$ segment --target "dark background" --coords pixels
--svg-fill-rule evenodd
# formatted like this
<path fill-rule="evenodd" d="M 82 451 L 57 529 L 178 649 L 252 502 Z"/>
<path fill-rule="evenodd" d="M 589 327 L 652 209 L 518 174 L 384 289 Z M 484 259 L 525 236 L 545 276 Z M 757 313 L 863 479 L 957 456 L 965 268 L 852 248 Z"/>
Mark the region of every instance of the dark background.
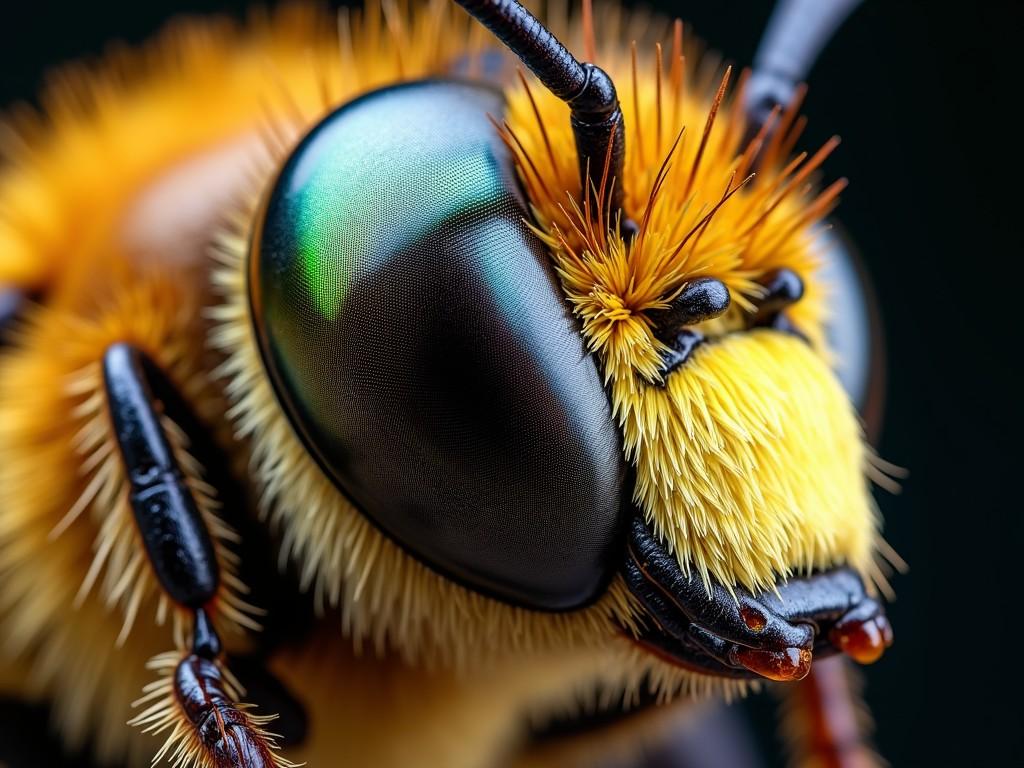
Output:
<path fill-rule="evenodd" d="M 894 765 L 1024 765 L 1023 721 L 1019 687 L 1022 537 L 1018 443 L 1021 435 L 1020 383 L 1021 223 L 1020 188 L 1021 4 L 869 1 L 846 24 L 813 71 L 805 111 L 810 120 L 804 147 L 815 148 L 835 132 L 845 141 L 825 167 L 829 178 L 848 176 L 851 182 L 837 215 L 856 242 L 875 281 L 887 330 L 888 404 L 880 455 L 912 470 L 900 497 L 880 496 L 888 539 L 912 565 L 912 572 L 896 582 L 899 598 L 889 611 L 898 636 L 896 646 L 867 673 L 869 702 L 875 716 L 880 750 Z M 0 11 L 0 106 L 35 96 L 45 70 L 62 61 L 101 53 L 108 40 L 142 41 L 174 13 L 241 10 L 246 3 L 153 0 L 139 4 L 94 2 L 69 5 L 26 1 Z M 662 1 L 654 6 L 683 17 L 709 44 L 740 64 L 749 64 L 772 5 L 764 0 L 708 0 L 673 3 Z M 747 706 L 768 752 L 773 708 L 763 700 Z M 0 724 L 0 739 L 22 726 L 8 719 Z"/>

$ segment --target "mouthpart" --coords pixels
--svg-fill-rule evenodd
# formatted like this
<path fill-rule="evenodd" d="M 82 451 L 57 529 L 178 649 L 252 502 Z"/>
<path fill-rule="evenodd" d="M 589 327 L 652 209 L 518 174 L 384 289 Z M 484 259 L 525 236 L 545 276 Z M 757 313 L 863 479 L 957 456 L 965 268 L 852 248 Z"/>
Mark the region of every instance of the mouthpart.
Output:
<path fill-rule="evenodd" d="M 853 569 L 844 566 L 778 582 L 775 588 L 756 595 L 738 585 L 731 590 L 718 583 L 707 585 L 693 573 L 685 574 L 679 563 L 650 530 L 641 513 L 634 513 L 622 572 L 629 589 L 646 610 L 646 626 L 634 640 L 668 662 L 703 674 L 736 679 L 800 680 L 808 674 L 813 659 L 843 653 L 862 664 L 874 663 L 893 642 L 893 632 L 881 604 L 867 594 L 863 580 Z"/>

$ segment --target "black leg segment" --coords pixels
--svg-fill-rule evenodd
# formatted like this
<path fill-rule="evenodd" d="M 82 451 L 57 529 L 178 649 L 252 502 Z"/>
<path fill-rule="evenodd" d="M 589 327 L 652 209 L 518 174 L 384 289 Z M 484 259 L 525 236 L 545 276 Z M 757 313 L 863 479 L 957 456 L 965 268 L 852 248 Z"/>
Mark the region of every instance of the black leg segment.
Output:
<path fill-rule="evenodd" d="M 176 460 L 162 425 L 150 378 L 164 375 L 136 348 L 120 342 L 108 348 L 103 360 L 104 379 L 113 426 L 128 477 L 130 502 L 138 529 L 154 572 L 164 591 L 179 605 L 194 610 L 202 608 L 216 596 L 219 586 L 220 574 L 212 540 L 181 468 Z"/>
<path fill-rule="evenodd" d="M 164 373 L 137 348 L 121 342 L 108 348 L 103 359 L 104 380 L 112 424 L 128 479 L 128 493 L 135 521 L 155 576 L 165 593 L 193 616 L 191 649 L 174 666 L 169 699 L 155 704 L 133 723 L 158 728 L 165 711 L 173 712 L 174 734 L 165 749 L 176 749 L 184 762 L 199 761 L 214 768 L 279 768 L 292 765 L 274 754 L 274 742 L 261 727 L 262 720 L 252 716 L 235 702 L 240 694 L 224 668 L 222 644 L 214 623 L 220 574 L 213 542 L 183 469 L 178 463 L 160 417 L 169 399 L 175 407 L 178 395 Z M 184 742 L 181 728 L 186 725 L 193 735 Z"/>

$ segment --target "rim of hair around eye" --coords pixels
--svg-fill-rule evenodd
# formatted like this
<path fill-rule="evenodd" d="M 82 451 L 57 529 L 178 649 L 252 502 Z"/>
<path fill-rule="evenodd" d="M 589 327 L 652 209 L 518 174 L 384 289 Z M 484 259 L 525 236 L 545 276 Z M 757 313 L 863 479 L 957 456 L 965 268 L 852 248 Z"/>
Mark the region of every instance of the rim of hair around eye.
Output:
<path fill-rule="evenodd" d="M 261 509 L 283 535 L 282 554 L 298 563 L 304 588 L 313 588 L 321 607 L 341 607 L 343 627 L 358 645 L 369 641 L 378 651 L 391 646 L 409 659 L 465 665 L 468 648 L 490 652 L 527 651 L 579 643 L 603 645 L 620 633 L 617 625 L 634 626 L 634 604 L 617 576 L 593 606 L 564 614 L 552 614 L 515 607 L 473 591 L 443 577 L 402 550 L 344 497 L 308 452 L 281 409 L 265 372 L 252 325 L 246 287 L 248 233 L 242 230 L 220 236 L 216 251 L 215 286 L 225 299 L 211 311 L 215 321 L 209 343 L 227 357 L 216 373 L 233 404 L 229 415 L 235 423 L 238 436 L 251 444 L 251 467 L 262 492 Z M 461 624 L 457 616 L 480 616 L 479 620 Z M 313 526 L 305 532 L 295 528 L 303 524 Z M 349 556 L 360 562 L 345 562 Z"/>
<path fill-rule="evenodd" d="M 575 652 L 588 648 L 617 659 L 613 669 L 605 661 L 594 666 L 595 696 L 603 683 L 620 689 L 625 702 L 635 701 L 641 686 L 663 700 L 684 694 L 740 696 L 751 687 L 747 682 L 703 676 L 664 662 L 638 647 L 631 638 L 640 628 L 639 607 L 618 576 L 593 606 L 560 615 L 528 610 L 491 599 L 444 578 L 404 552 L 347 502 L 307 453 L 274 401 L 269 382 L 263 377 L 249 321 L 244 288 L 245 230 L 225 231 L 218 241 L 213 281 L 224 301 L 211 310 L 215 322 L 208 340 L 227 357 L 216 373 L 233 404 L 230 412 L 238 437 L 251 446 L 250 466 L 261 493 L 261 513 L 282 535 L 281 555 L 298 565 L 304 588 L 314 590 L 321 610 L 336 609 L 340 611 L 340 630 L 358 650 L 369 645 L 377 654 L 393 651 L 410 663 L 450 667 L 465 675 L 479 666 L 497 663 L 508 654 Z M 313 536 L 295 529 L 312 508 L 320 524 Z M 333 541 L 337 557 L 317 546 Z M 338 537 L 339 521 L 347 529 Z"/>

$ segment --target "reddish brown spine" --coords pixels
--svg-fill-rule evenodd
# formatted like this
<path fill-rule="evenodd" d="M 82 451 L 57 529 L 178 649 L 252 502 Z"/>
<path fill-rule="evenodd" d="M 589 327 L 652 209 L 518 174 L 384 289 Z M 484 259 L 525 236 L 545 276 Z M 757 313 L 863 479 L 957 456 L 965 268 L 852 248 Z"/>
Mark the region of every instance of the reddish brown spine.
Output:
<path fill-rule="evenodd" d="M 265 737 L 246 714 L 237 708 L 228 692 L 221 670 L 213 661 L 191 654 L 182 660 L 175 671 L 174 684 L 175 693 L 182 710 L 194 728 L 197 739 L 215 768 L 275 768 L 275 762 Z"/>

